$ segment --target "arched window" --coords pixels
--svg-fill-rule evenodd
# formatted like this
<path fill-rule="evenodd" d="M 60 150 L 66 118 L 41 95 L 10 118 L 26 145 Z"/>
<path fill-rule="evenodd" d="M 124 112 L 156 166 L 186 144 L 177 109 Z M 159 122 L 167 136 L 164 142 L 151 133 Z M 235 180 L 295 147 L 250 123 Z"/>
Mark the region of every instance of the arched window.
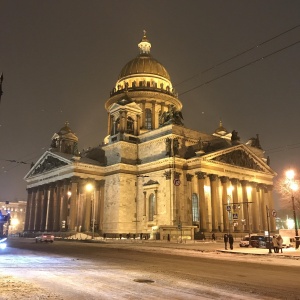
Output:
<path fill-rule="evenodd" d="M 152 192 L 149 197 L 149 213 L 148 217 L 149 215 L 148 219 L 149 221 L 153 221 L 153 219 L 155 212 L 155 196 Z"/>
<path fill-rule="evenodd" d="M 192 196 L 192 221 L 195 222 L 199 222 L 199 206 L 198 197 L 196 193 L 193 193 Z"/>
<path fill-rule="evenodd" d="M 148 107 L 145 111 L 145 129 L 152 129 L 152 114 L 151 109 L 148 109 Z"/>

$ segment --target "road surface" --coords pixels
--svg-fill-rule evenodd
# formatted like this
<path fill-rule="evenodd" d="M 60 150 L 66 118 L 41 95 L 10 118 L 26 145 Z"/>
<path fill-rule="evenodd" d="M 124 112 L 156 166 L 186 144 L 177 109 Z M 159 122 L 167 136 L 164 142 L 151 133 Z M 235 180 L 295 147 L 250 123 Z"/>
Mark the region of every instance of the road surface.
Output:
<path fill-rule="evenodd" d="M 196 251 L 181 249 L 165 248 L 160 245 L 156 245 L 136 243 L 91 243 L 60 241 L 56 241 L 52 244 L 37 243 L 32 239 L 17 238 L 9 240 L 9 247 L 0 253 L 1 270 L 0 275 L 0 299 L 61 299 L 65 300 L 90 299 L 216 299 L 300 299 L 300 261 L 296 259 L 288 259 L 264 256 L 258 256 L 235 254 L 230 255 L 216 252 L 209 248 L 202 251 Z"/>

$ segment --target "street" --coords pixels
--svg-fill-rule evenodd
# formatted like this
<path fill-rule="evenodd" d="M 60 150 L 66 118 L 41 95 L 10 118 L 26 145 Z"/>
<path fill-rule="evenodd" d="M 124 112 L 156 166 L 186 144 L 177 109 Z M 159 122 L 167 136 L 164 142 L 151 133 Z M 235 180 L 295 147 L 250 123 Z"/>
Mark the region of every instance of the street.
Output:
<path fill-rule="evenodd" d="M 14 238 L 9 240 L 8 247 L 0 253 L 1 268 L 0 279 L 0 299 L 151 299 L 222 299 L 226 298 L 231 299 L 300 299 L 299 277 L 300 263 L 299 259 L 290 259 L 271 256 L 261 256 L 221 253 L 213 250 L 223 245 L 209 244 L 200 246 L 198 251 L 190 249 L 186 246 L 168 245 L 153 243 L 127 242 L 88 243 L 76 241 L 56 241 L 52 244 L 48 243 L 35 243 L 35 239 Z"/>

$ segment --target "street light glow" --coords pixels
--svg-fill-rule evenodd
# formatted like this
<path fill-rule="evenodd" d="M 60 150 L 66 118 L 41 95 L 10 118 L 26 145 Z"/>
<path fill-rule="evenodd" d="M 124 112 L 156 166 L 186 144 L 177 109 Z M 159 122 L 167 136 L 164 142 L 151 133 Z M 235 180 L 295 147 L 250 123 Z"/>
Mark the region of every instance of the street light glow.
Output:
<path fill-rule="evenodd" d="M 89 192 L 93 190 L 94 187 L 93 186 L 91 183 L 88 183 L 86 186 L 86 190 Z"/>
<path fill-rule="evenodd" d="M 19 220 L 15 218 L 11 219 L 11 225 L 14 226 L 20 225 L 19 224 Z"/>
<path fill-rule="evenodd" d="M 298 189 L 299 188 L 297 183 L 296 182 L 292 182 L 290 183 L 290 187 L 293 191 L 297 191 Z"/>
<path fill-rule="evenodd" d="M 91 193 L 92 212 L 92 238 L 94 241 L 95 229 L 95 201 L 93 193 Z M 94 185 L 90 183 L 87 183 L 85 187 L 88 192 L 92 192 L 94 189 Z"/>
<path fill-rule="evenodd" d="M 295 176 L 295 174 L 294 170 L 290 170 L 286 171 L 286 176 L 288 180 L 293 180 Z"/>
<path fill-rule="evenodd" d="M 233 193 L 231 192 L 235 189 L 234 188 L 233 186 L 229 186 L 227 190 L 228 192 L 229 193 Z"/>
<path fill-rule="evenodd" d="M 295 201 L 293 192 L 297 190 L 298 189 L 298 185 L 296 181 L 294 180 L 295 176 L 295 172 L 293 170 L 289 170 L 286 172 L 287 184 L 288 188 L 290 189 L 291 195 L 292 205 L 294 222 L 295 232 L 296 245 L 295 248 L 298 249 L 300 244 L 299 240 L 298 231 L 298 227 L 296 214 Z"/>

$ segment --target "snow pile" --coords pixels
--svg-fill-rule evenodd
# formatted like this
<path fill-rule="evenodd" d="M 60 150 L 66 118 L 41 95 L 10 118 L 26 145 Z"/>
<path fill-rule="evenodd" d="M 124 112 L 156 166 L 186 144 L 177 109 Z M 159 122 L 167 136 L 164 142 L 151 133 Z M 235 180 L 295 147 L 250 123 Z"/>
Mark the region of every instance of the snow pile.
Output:
<path fill-rule="evenodd" d="M 91 240 L 92 238 L 92 236 L 84 233 L 77 233 L 73 235 L 66 238 L 66 239 L 77 240 Z M 104 238 L 98 237 L 94 237 L 94 240 L 101 240 Z"/>

